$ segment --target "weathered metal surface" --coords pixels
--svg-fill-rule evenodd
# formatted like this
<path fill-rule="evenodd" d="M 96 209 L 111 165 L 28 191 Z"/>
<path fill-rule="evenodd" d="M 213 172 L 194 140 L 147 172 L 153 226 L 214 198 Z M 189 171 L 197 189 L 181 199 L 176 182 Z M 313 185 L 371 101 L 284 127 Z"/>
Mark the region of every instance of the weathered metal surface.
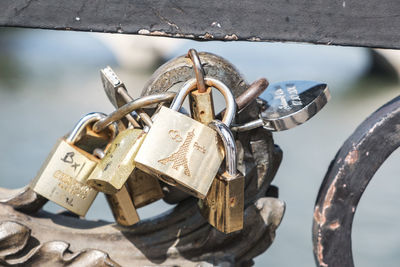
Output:
<path fill-rule="evenodd" d="M 222 265 L 227 266 L 252 266 L 252 259 L 266 250 L 271 244 L 275 236 L 275 231 L 284 215 L 284 203 L 272 195 L 268 190 L 282 159 L 282 151 L 274 144 L 271 133 L 260 128 L 237 135 L 238 155 L 238 168 L 245 177 L 245 209 L 243 230 L 227 235 L 221 233 L 208 224 L 199 213 L 195 199 L 191 198 L 182 201 L 174 208 L 153 218 L 139 222 L 131 227 L 124 227 L 102 221 L 89 221 L 61 214 L 52 214 L 42 211 L 37 211 L 45 202 L 26 188 L 21 192 L 14 192 L 4 189 L 0 189 L 0 223 L 8 221 L 18 222 L 22 225 L 20 231 L 30 232 L 31 235 L 25 245 L 22 241 L 18 244 L 20 251 L 16 253 L 10 253 L 5 257 L 0 257 L 0 264 L 12 266 L 16 264 L 42 266 L 46 263 L 52 266 L 64 266 L 75 263 L 87 266 L 105 265 L 110 266 L 141 266 L 145 265 L 196 266 Z M 218 77 L 230 87 L 237 97 L 248 87 L 242 77 L 232 65 L 212 54 L 204 57 L 214 57 L 214 64 L 205 64 L 206 75 Z M 145 88 L 144 92 L 148 94 L 162 93 L 175 84 L 192 78 L 193 72 L 187 67 L 190 62 L 182 62 L 177 67 L 167 66 L 172 76 L 162 75 L 158 71 Z M 5 239 L 0 239 L 0 254 L 13 245 Z M 252 106 L 257 106 L 253 100 L 253 105 L 248 107 L 238 116 L 243 117 L 252 117 Z M 26 211 L 36 212 L 33 217 L 13 209 L 22 206 Z M 0 231 L 7 235 L 12 235 L 11 230 L 3 229 L 0 224 Z M 16 195 L 15 200 L 11 195 Z M 202 62 L 208 61 L 202 58 Z"/>
<path fill-rule="evenodd" d="M 41 0 L 1 0 L 0 5 L 0 26 L 9 26 L 87 31 L 124 33 L 185 38 L 200 40 L 214 40 L 283 41 L 306 42 L 324 44 L 395 48 L 400 48 L 399 40 L 400 36 L 400 2 L 394 0 L 380 1 L 376 0 L 336 1 L 323 0 L 317 1 L 301 0 L 291 1 L 271 0 L 267 1 L 255 0 L 233 1 L 229 0 L 217 1 L 208 0 L 202 1 L 180 0 L 168 1 L 156 0 L 152 1 L 140 0 L 131 1 L 127 0 L 110 1 L 102 0 L 81 0 L 69 1 L 55 0 L 51 1 Z"/>
<path fill-rule="evenodd" d="M 354 266 L 351 245 L 351 232 L 354 215 L 359 201 L 368 184 L 378 169 L 394 150 L 400 146 L 400 97 L 397 97 L 379 109 L 363 122 L 347 140 L 341 148 L 332 162 L 321 186 L 315 205 L 313 227 L 313 236 L 314 254 L 317 265 L 322 267 L 333 266 L 350 267 Z"/>
<path fill-rule="evenodd" d="M 19 264 L 30 266 L 47 263 L 52 266 L 65 266 L 76 262 L 85 266 L 93 266 L 97 264 L 109 266 L 118 266 L 117 263 L 123 266 L 163 265 L 184 266 L 197 266 L 201 263 L 207 265 L 248 266 L 252 264 L 252 259 L 266 250 L 272 242 L 284 212 L 284 203 L 273 197 L 265 197 L 270 184 L 281 161 L 282 153 L 273 143 L 270 133 L 258 128 L 251 133 L 240 137 L 243 151 L 239 153 L 243 155 L 239 160 L 241 172 L 246 173 L 244 230 L 228 235 L 222 234 L 208 224 L 199 213 L 194 199 L 187 199 L 171 210 L 154 218 L 142 221 L 131 227 L 122 227 L 102 221 L 88 221 L 69 216 L 50 214 L 41 210 L 32 217 L 12 209 L 20 205 L 17 200 L 10 205 L 0 204 L 0 222 L 10 221 L 21 224 L 20 228 L 3 228 L 0 224 L 0 232 L 7 236 L 15 234 L 14 230 L 31 232 L 31 236 L 26 243 L 22 237 L 20 243 L 10 242 L 11 238 L 0 238 L 0 254 L 12 247 L 20 247 L 18 252 L 9 253 L 4 257 L 0 257 L 0 264 L 12 266 Z M 7 189 L 2 189 L 3 193 L 7 195 Z M 29 190 L 21 194 L 32 194 Z"/>

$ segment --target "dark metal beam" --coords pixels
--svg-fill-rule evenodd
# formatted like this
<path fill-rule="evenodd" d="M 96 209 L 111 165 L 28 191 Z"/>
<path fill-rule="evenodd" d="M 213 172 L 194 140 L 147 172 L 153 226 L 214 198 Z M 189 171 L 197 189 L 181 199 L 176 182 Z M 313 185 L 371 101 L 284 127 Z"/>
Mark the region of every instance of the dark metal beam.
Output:
<path fill-rule="evenodd" d="M 0 5 L 0 26 L 9 26 L 67 30 L 125 33 L 175 37 L 204 40 L 288 41 L 338 45 L 392 48 L 400 49 L 400 2 L 396 0 L 355 0 L 351 1 L 311 0 L 222 0 L 218 1 L 212 0 L 195 1 L 187 0 L 78 0 L 71 1 L 56 0 L 1 0 Z"/>

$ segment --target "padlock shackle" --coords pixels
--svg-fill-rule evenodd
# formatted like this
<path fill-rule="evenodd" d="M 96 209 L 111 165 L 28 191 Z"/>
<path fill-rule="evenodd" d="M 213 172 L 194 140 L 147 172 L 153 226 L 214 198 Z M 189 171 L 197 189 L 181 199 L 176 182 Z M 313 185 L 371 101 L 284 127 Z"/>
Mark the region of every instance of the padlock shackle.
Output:
<path fill-rule="evenodd" d="M 226 110 L 224 115 L 222 121 L 225 125 L 230 126 L 234 119 L 236 112 L 236 103 L 233 95 L 231 91 L 225 84 L 220 81 L 216 79 L 208 77 L 204 79 L 207 86 L 213 87 L 217 89 L 224 96 L 226 104 Z M 191 79 L 185 83 L 180 91 L 178 92 L 170 106 L 170 109 L 178 111 L 182 105 L 186 97 L 189 93 L 197 88 L 197 79 Z"/>
<path fill-rule="evenodd" d="M 237 173 L 237 150 L 235 140 L 233 135 L 231 131 L 228 126 L 224 123 L 218 120 L 212 120 L 214 121 L 210 122 L 208 126 L 216 131 L 221 138 L 223 142 L 224 146 L 225 154 L 226 172 L 234 177 Z"/>
<path fill-rule="evenodd" d="M 128 114 L 138 109 L 155 104 L 158 104 L 162 102 L 167 102 L 172 100 L 175 96 L 175 92 L 164 92 L 166 93 L 155 94 L 141 97 L 124 105 L 108 115 L 98 121 L 93 125 L 93 129 L 95 132 L 99 132 L 103 130 L 107 127 L 112 123 L 122 119 Z"/>
<path fill-rule="evenodd" d="M 80 135 L 81 132 L 89 125 L 107 117 L 107 115 L 103 113 L 99 112 L 93 112 L 87 114 L 80 119 L 66 139 L 66 142 L 70 144 L 74 144 L 78 139 Z M 113 140 L 118 133 L 118 128 L 116 124 L 111 124 L 109 127 L 111 130 L 113 134 L 112 138 Z"/>

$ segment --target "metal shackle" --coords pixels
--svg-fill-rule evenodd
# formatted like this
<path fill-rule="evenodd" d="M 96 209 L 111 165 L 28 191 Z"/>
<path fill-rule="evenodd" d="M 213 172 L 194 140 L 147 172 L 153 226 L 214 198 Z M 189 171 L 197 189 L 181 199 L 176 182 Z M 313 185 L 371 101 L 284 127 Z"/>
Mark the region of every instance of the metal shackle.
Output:
<path fill-rule="evenodd" d="M 156 104 L 163 102 L 171 101 L 175 96 L 175 92 L 167 92 L 163 93 L 145 96 L 132 101 L 124 105 L 100 120 L 93 125 L 93 131 L 99 132 L 103 130 L 107 127 L 112 123 L 122 119 L 128 114 L 135 110 L 151 105 Z"/>
<path fill-rule="evenodd" d="M 103 113 L 97 112 L 93 112 L 87 114 L 80 119 L 66 139 L 66 142 L 70 144 L 74 144 L 77 140 L 82 132 L 86 127 L 92 123 L 95 123 L 107 117 L 107 115 Z M 113 124 L 108 125 L 112 132 L 112 139 L 114 139 L 118 133 L 118 127 L 116 123 L 111 123 Z"/>
<path fill-rule="evenodd" d="M 233 95 L 231 91 L 225 84 L 218 80 L 213 78 L 204 78 L 205 82 L 207 86 L 213 87 L 217 89 L 224 96 L 226 104 L 226 110 L 224 115 L 222 119 L 222 123 L 224 123 L 227 127 L 231 125 L 235 117 L 236 111 L 236 103 Z M 189 79 L 183 86 L 179 92 L 178 92 L 170 106 L 170 109 L 178 111 L 182 105 L 186 97 L 189 93 L 197 88 L 197 79 Z"/>
<path fill-rule="evenodd" d="M 214 121 L 210 122 L 208 126 L 213 129 L 218 133 L 222 140 L 224 145 L 225 155 L 226 168 L 226 172 L 234 177 L 237 173 L 237 160 L 236 156 L 237 154 L 237 150 L 235 140 L 233 135 L 231 131 L 228 126 L 224 123 L 218 120 L 212 120 Z"/>

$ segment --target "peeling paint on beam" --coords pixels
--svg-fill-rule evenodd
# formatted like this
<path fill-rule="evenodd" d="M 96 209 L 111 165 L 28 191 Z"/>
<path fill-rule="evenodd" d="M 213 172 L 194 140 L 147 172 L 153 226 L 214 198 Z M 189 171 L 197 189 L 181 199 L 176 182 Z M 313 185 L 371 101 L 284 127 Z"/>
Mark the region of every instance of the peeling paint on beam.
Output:
<path fill-rule="evenodd" d="M 396 0 L 379 1 L 375 0 L 334 1 L 322 0 L 317 2 L 305 0 L 289 1 L 271 0 L 267 2 L 258 0 L 245 0 L 241 1 L 227 0 L 216 1 L 206 0 L 197 2 L 189 0 L 154 1 L 138 0 L 133 1 L 127 0 L 110 1 L 104 0 L 77 0 L 71 1 L 55 0 L 51 1 L 41 0 L 1 0 L 0 5 L 0 26 L 102 32 L 146 35 L 193 39 L 203 41 L 219 40 L 224 41 L 278 41 L 303 42 L 330 45 L 342 45 L 390 48 L 400 49 L 400 27 L 400 2 Z"/>

